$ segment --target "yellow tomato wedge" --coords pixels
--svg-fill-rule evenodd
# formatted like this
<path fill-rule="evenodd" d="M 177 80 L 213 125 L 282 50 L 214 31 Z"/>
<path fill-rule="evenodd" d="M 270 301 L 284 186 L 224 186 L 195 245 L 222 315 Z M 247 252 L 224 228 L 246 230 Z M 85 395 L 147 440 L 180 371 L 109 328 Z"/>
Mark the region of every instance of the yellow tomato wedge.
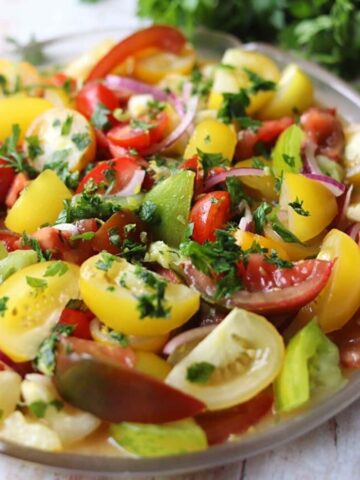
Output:
<path fill-rule="evenodd" d="M 95 135 L 92 127 L 85 117 L 76 111 L 68 108 L 53 108 L 42 115 L 36 118 L 27 131 L 27 137 L 37 137 L 41 151 L 35 155 L 28 154 L 32 164 L 39 172 L 46 165 L 60 160 L 66 163 L 71 172 L 83 169 L 94 158 L 96 150 Z"/>
<path fill-rule="evenodd" d="M 206 118 L 197 125 L 189 141 L 184 154 L 184 158 L 188 159 L 197 154 L 199 150 L 205 153 L 221 153 L 223 157 L 231 162 L 234 155 L 237 140 L 235 131 L 232 125 L 226 125 L 216 119 L 210 118 Z"/>
<path fill-rule="evenodd" d="M 222 93 L 228 92 L 231 93 L 238 93 L 239 89 L 248 87 L 251 83 L 248 75 L 246 69 L 253 72 L 267 80 L 278 82 L 280 75 L 280 71 L 274 62 L 266 56 L 257 52 L 250 52 L 238 48 L 226 50 L 221 63 L 215 74 L 213 88 L 210 96 L 208 105 L 210 109 L 219 109 L 222 103 Z M 264 91 L 250 95 L 251 102 L 247 110 L 247 114 L 252 114 L 259 110 L 263 105 L 273 97 L 274 91 Z"/>
<path fill-rule="evenodd" d="M 146 374 L 154 377 L 162 381 L 164 381 L 171 369 L 171 365 L 159 356 L 152 352 L 148 352 L 136 351 L 136 359 L 134 368 L 139 371 Z"/>
<path fill-rule="evenodd" d="M 34 87 L 30 90 L 35 94 L 40 92 L 39 86 L 41 83 L 41 77 L 35 66 L 27 62 L 12 62 L 6 59 L 0 59 L 0 74 L 5 80 L 4 85 L 0 89 L 1 93 L 21 91 L 26 87 Z"/>
<path fill-rule="evenodd" d="M 280 208 L 287 213 L 287 227 L 299 240 L 304 241 L 312 239 L 318 235 L 329 225 L 336 215 L 338 210 L 336 200 L 333 194 L 323 185 L 319 182 L 308 178 L 300 174 L 284 173 L 280 196 Z M 295 208 L 298 203 L 301 208 Z"/>
<path fill-rule="evenodd" d="M 72 195 L 65 185 L 52 170 L 45 170 L 23 190 L 20 196 L 9 211 L 5 219 L 5 224 L 7 228 L 15 232 L 20 233 L 26 232 L 31 233 L 38 229 L 42 225 L 54 223 L 63 207 L 64 200 L 72 198 Z"/>
<path fill-rule="evenodd" d="M 356 186 L 360 186 L 360 124 L 353 124 L 348 126 L 344 129 L 345 139 L 344 164 L 346 171 L 346 176 L 348 180 Z"/>
<path fill-rule="evenodd" d="M 23 141 L 26 132 L 31 123 L 40 115 L 49 109 L 53 108 L 53 104 L 49 101 L 42 98 L 28 97 L 20 95 L 15 95 L 0 99 L 0 116 L 1 120 L 0 125 L 0 140 L 1 142 L 11 135 L 12 131 L 13 125 L 19 125 L 21 131 L 20 133 L 19 142 Z"/>
<path fill-rule="evenodd" d="M 135 60 L 133 74 L 134 77 L 146 83 L 155 84 L 161 81 L 166 75 L 173 74 L 188 75 L 191 71 L 195 64 L 196 56 L 194 49 L 188 45 L 177 55 L 170 52 L 161 51 L 157 51 L 147 56 Z"/>
<path fill-rule="evenodd" d="M 255 242 L 263 248 L 267 248 L 270 252 L 274 250 L 276 251 L 279 257 L 285 260 L 290 259 L 286 251 L 281 244 L 281 243 L 275 240 L 267 238 L 261 235 L 256 234 L 238 229 L 235 233 L 236 243 L 244 250 L 250 249 Z"/>
<path fill-rule="evenodd" d="M 262 176 L 244 176 L 240 177 L 241 182 L 255 191 L 253 196 L 261 197 L 258 199 L 264 199 L 270 201 L 274 201 L 278 199 L 278 194 L 275 189 L 275 177 L 271 174 L 270 169 L 272 165 L 270 161 L 265 159 L 261 157 L 260 160 L 264 167 L 268 169 L 269 174 Z M 253 159 L 249 159 L 238 162 L 235 166 L 237 168 L 253 168 L 254 164 Z"/>
<path fill-rule="evenodd" d="M 277 119 L 286 116 L 293 115 L 294 111 L 302 112 L 314 104 L 314 89 L 311 79 L 295 64 L 289 64 L 284 70 L 279 81 L 277 90 L 273 96 L 258 113 L 259 117 L 264 120 Z"/>
<path fill-rule="evenodd" d="M 272 324 L 262 317 L 242 309 L 236 308 L 203 340 L 184 358 L 173 368 L 167 378 L 166 383 L 187 393 L 204 402 L 209 410 L 219 410 L 231 407 L 249 400 L 272 383 L 281 369 L 284 356 L 284 346 L 283 339 Z"/>
<path fill-rule="evenodd" d="M 29 266 L 17 272 L 7 279 L 0 287 L 0 298 L 6 298 L 6 309 L 1 318 L 0 341 L 0 349 L 15 362 L 22 362 L 34 359 L 41 343 L 50 333 L 52 329 L 57 323 L 62 312 L 69 300 L 79 298 L 79 267 L 70 263 L 59 261 L 48 261 Z"/>
<path fill-rule="evenodd" d="M 324 260 L 335 260 L 335 264 L 330 278 L 324 289 L 316 299 L 307 306 L 301 309 L 295 322 L 302 325 L 315 316 L 317 317 L 319 325 L 326 334 L 339 329 L 346 324 L 360 307 L 360 248 L 348 235 L 336 229 L 332 229 L 326 236 L 322 244 L 320 252 L 316 258 Z"/>
<path fill-rule="evenodd" d="M 113 329 L 128 335 L 160 335 L 165 334 L 187 322 L 196 312 L 199 307 L 199 294 L 184 285 L 167 283 L 164 291 L 163 306 L 167 314 L 159 316 L 146 316 L 142 317 L 141 300 L 158 301 L 156 289 L 150 285 L 151 281 L 143 280 L 148 274 L 146 269 L 132 265 L 125 260 L 103 252 L 87 260 L 81 265 L 80 284 L 81 294 L 85 303 L 101 322 Z M 150 272 L 155 283 L 163 279 L 157 275 Z"/>

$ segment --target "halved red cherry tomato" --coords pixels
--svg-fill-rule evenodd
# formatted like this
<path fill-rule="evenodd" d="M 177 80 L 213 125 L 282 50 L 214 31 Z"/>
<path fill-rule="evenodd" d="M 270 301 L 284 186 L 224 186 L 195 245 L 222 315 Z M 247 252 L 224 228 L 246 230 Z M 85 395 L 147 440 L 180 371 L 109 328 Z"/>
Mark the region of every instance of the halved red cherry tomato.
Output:
<path fill-rule="evenodd" d="M 128 210 L 123 210 L 112 215 L 101 227 L 97 232 L 92 242 L 93 249 L 99 252 L 105 250 L 113 254 L 116 254 L 120 252 L 122 248 L 124 240 L 128 239 L 138 243 L 141 241 L 141 232 L 146 232 L 146 227 L 143 221 L 134 213 Z"/>
<path fill-rule="evenodd" d="M 345 145 L 345 139 L 342 126 L 340 121 L 336 114 L 336 109 L 322 109 L 317 107 L 313 107 L 301 115 L 301 126 L 305 131 L 308 139 L 317 145 L 318 148 L 317 153 L 327 156 L 335 160 L 340 159 Z"/>
<path fill-rule="evenodd" d="M 140 152 L 143 151 L 149 147 L 151 143 L 150 130 L 138 129 L 134 128 L 129 124 L 122 124 L 114 127 L 108 132 L 107 136 L 110 142 L 122 148 L 127 149 L 131 148 L 136 150 Z"/>
<path fill-rule="evenodd" d="M 69 308 L 65 308 L 62 313 L 60 317 L 59 323 L 65 325 L 70 325 L 75 327 L 74 332 L 73 330 L 72 335 L 78 338 L 86 339 L 90 339 L 92 338 L 89 325 L 90 325 L 88 315 L 84 312 L 80 310 L 77 310 Z"/>
<path fill-rule="evenodd" d="M 87 81 L 95 80 L 103 78 L 120 64 L 124 62 L 128 57 L 133 55 L 142 50 L 152 47 L 175 53 L 179 53 L 185 45 L 186 40 L 183 34 L 178 30 L 173 27 L 161 25 L 156 25 L 144 29 L 133 34 L 122 40 L 109 51 L 93 68 L 88 76 Z"/>
<path fill-rule="evenodd" d="M 110 193 L 114 193 L 118 192 L 124 188 L 132 178 L 135 171 L 141 168 L 136 158 L 134 157 L 122 156 L 124 157 L 117 158 L 99 163 L 83 178 L 78 187 L 76 193 L 81 193 L 88 181 L 93 180 L 97 184 L 103 184 L 105 189 L 113 182 L 113 186 Z"/>
<path fill-rule="evenodd" d="M 16 174 L 14 170 L 10 167 L 9 168 L 9 163 L 3 159 L 0 158 L 0 204 L 4 204 L 7 195 L 15 178 Z"/>
<path fill-rule="evenodd" d="M 86 84 L 82 89 L 81 89 L 76 97 L 76 107 L 79 112 L 83 114 L 86 118 L 90 120 L 95 111 L 97 106 L 100 104 L 106 107 L 111 112 L 117 108 L 119 104 L 118 98 L 113 91 L 103 84 L 96 82 Z"/>
<path fill-rule="evenodd" d="M 206 241 L 215 241 L 215 231 L 223 226 L 230 219 L 230 196 L 228 192 L 222 191 L 215 191 L 205 195 L 198 200 L 193 207 L 190 214 L 190 222 L 194 224 L 192 238 L 199 243 L 203 243 Z"/>
<path fill-rule="evenodd" d="M 330 335 L 331 340 L 335 342 L 339 349 L 341 363 L 346 368 L 360 368 L 360 317 L 358 312 L 354 318 L 347 323 L 344 327 Z"/>
<path fill-rule="evenodd" d="M 161 141 L 164 137 L 169 126 L 169 117 L 166 112 L 159 112 L 155 117 L 150 117 L 148 114 L 141 117 L 139 119 L 149 124 L 151 127 L 149 131 L 150 135 L 150 140 L 151 144 L 157 143 Z"/>
<path fill-rule="evenodd" d="M 72 337 L 61 339 L 58 349 L 54 382 L 57 389 L 62 397 L 71 404 L 91 413 L 104 420 L 114 422 L 129 421 L 147 423 L 160 423 L 173 421 L 194 416 L 204 410 L 204 404 L 198 400 L 152 377 L 134 369 L 135 359 L 135 354 L 131 349 L 112 346 L 90 341 L 82 340 Z"/>
<path fill-rule="evenodd" d="M 273 403 L 273 396 L 271 390 L 266 390 L 250 400 L 237 406 L 227 409 L 219 411 L 207 412 L 196 417 L 196 421 L 204 430 L 207 436 L 208 442 L 211 445 L 224 442 L 228 439 L 230 435 L 244 433 L 252 426 L 259 422 L 261 418 L 265 416 L 270 410 Z"/>
<path fill-rule="evenodd" d="M 245 269 L 245 278 L 251 288 L 257 289 L 256 291 L 240 290 L 215 302 L 229 309 L 237 307 L 247 309 L 256 313 L 279 314 L 296 310 L 313 300 L 325 286 L 331 274 L 333 262 L 313 259 L 296 262 L 291 269 L 276 268 L 271 275 L 268 270 L 262 271 L 265 261 L 257 263 L 259 270 L 251 269 L 248 274 Z M 184 265 L 184 272 L 188 282 L 198 290 L 203 296 L 213 299 L 216 289 L 216 280 L 198 271 L 191 263 Z M 249 279 L 251 273 L 254 277 Z"/>
<path fill-rule="evenodd" d="M 274 120 L 264 121 L 257 131 L 250 129 L 241 130 L 239 133 L 239 139 L 236 148 L 236 158 L 239 160 L 251 158 L 255 153 L 255 148 L 258 143 L 271 143 L 287 128 L 295 121 L 290 117 L 284 117 L 278 120 Z"/>

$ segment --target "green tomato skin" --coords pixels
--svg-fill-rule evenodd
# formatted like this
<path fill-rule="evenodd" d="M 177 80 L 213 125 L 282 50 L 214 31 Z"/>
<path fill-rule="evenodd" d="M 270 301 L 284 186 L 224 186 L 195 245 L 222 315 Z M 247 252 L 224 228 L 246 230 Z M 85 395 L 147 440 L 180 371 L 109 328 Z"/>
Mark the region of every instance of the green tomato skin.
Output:
<path fill-rule="evenodd" d="M 301 143 L 305 136 L 304 132 L 296 125 L 292 125 L 282 132 L 277 141 L 273 150 L 272 155 L 273 169 L 275 176 L 280 177 L 285 172 L 296 173 L 300 173 L 302 168 L 302 162 L 300 153 L 301 149 Z"/>
<path fill-rule="evenodd" d="M 13 252 L 10 252 L 6 257 L 0 260 L 0 284 L 2 283 L 13 274 L 18 271 L 26 267 L 38 262 L 38 258 L 36 252 L 32 250 L 17 250 Z"/>
<path fill-rule="evenodd" d="M 159 224 L 152 226 L 152 230 L 156 238 L 163 241 L 171 247 L 177 248 L 184 239 L 188 225 L 192 196 L 193 198 L 195 172 L 183 170 L 157 184 L 145 197 L 145 201 L 151 201 L 157 205 L 157 213 L 160 218 Z"/>
<path fill-rule="evenodd" d="M 159 425 L 153 424 L 146 424 L 125 422 L 118 424 L 111 425 L 111 434 L 117 443 L 128 452 L 134 455 L 144 457 L 152 457 L 173 455 L 189 453 L 207 449 L 207 439 L 203 430 L 191 419 Z"/>
<path fill-rule="evenodd" d="M 279 412 L 287 412 L 299 407 L 308 401 L 313 395 L 338 388 L 343 385 L 344 381 L 339 364 L 339 353 L 337 348 L 320 329 L 315 320 L 312 320 L 291 339 L 287 347 L 283 367 L 274 385 L 276 410 Z"/>

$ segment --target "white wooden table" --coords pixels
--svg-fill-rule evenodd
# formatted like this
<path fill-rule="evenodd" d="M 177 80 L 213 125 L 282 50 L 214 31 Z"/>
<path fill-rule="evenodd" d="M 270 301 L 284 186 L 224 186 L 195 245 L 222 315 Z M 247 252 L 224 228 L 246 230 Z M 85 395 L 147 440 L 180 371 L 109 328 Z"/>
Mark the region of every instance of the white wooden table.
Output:
<path fill-rule="evenodd" d="M 281 480 L 347 480 L 359 478 L 360 466 L 359 442 L 360 438 L 360 400 L 346 411 L 308 435 L 283 447 L 232 466 L 217 469 L 211 472 L 207 472 L 180 478 L 184 480 L 268 480 L 272 479 Z M 85 4 L 78 0 L 0 0 L 0 52 L 5 46 L 3 37 L 8 35 L 24 41 L 33 33 L 39 39 L 82 30 L 86 31 L 96 28 L 119 26 L 134 26 L 138 23 L 135 16 L 136 0 L 103 0 L 97 4 Z M 0 480 L 87 480 L 88 476 L 75 474 L 64 474 L 41 467 L 0 456 Z M 94 480 L 107 480 L 107 477 L 101 476 Z"/>

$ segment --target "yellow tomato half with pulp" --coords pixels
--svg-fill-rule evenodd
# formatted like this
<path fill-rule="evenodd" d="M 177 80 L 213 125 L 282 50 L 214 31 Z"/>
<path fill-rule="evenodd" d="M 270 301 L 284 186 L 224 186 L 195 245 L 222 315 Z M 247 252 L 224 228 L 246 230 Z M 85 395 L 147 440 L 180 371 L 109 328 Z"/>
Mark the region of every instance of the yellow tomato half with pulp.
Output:
<path fill-rule="evenodd" d="M 240 177 L 241 182 L 255 191 L 255 195 L 259 196 L 259 199 L 264 199 L 269 201 L 273 201 L 277 200 L 279 195 L 275 189 L 275 177 L 271 174 L 270 170 L 271 166 L 271 161 L 267 160 L 263 158 L 260 158 L 261 163 L 264 167 L 268 169 L 268 174 L 261 176 L 244 176 Z M 253 159 L 248 159 L 236 163 L 235 168 L 254 168 L 254 163 Z"/>
<path fill-rule="evenodd" d="M 165 334 L 187 322 L 198 311 L 200 298 L 199 294 L 184 285 L 171 283 L 166 283 L 162 304 L 166 313 L 160 316 L 144 316 L 140 305 L 146 301 L 157 302 L 159 298 L 155 287 L 145 280 L 150 274 L 153 282 L 163 281 L 162 277 L 148 271 L 142 267 L 137 267 L 118 257 L 102 252 L 101 254 L 91 257 L 81 265 L 80 282 L 81 295 L 85 303 L 101 322 L 113 329 L 128 335 L 160 335 Z"/>
<path fill-rule="evenodd" d="M 263 248 L 267 248 L 270 252 L 274 250 L 276 251 L 279 257 L 285 260 L 290 259 L 286 251 L 281 244 L 275 240 L 267 238 L 264 236 L 256 234 L 249 232 L 243 231 L 239 229 L 234 234 L 237 244 L 244 250 L 250 249 L 255 242 Z"/>

